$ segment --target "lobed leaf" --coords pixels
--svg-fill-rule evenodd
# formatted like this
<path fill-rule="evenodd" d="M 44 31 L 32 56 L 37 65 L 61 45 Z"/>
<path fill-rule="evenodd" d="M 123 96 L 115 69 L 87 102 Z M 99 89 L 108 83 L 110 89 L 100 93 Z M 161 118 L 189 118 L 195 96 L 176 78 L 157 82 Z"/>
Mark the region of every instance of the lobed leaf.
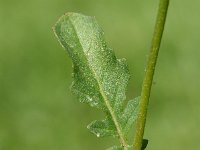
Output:
<path fill-rule="evenodd" d="M 117 136 L 117 132 L 116 132 L 114 123 L 110 120 L 112 119 L 104 119 L 106 120 L 99 121 L 95 120 L 97 121 L 94 121 L 87 126 L 87 127 L 92 133 L 96 134 L 97 137 L 112 136 Z"/>
<path fill-rule="evenodd" d="M 68 13 L 61 17 L 53 28 L 56 36 L 61 44 L 67 51 L 72 60 L 73 64 L 73 76 L 74 80 L 72 84 L 72 91 L 77 95 L 80 102 L 87 103 L 91 106 L 102 110 L 106 115 L 106 119 L 99 121 L 94 121 L 88 125 L 88 129 L 99 137 L 108 136 L 118 136 L 123 147 L 127 147 L 126 138 L 128 131 L 133 123 L 137 115 L 137 107 L 139 102 L 139 98 L 129 101 L 125 109 L 124 108 L 124 102 L 126 98 L 125 93 L 127 84 L 130 77 L 126 61 L 125 59 L 117 59 L 114 54 L 113 50 L 108 47 L 104 39 L 104 34 L 102 30 L 97 23 L 94 17 L 85 16 L 81 14 L 73 13 Z"/>

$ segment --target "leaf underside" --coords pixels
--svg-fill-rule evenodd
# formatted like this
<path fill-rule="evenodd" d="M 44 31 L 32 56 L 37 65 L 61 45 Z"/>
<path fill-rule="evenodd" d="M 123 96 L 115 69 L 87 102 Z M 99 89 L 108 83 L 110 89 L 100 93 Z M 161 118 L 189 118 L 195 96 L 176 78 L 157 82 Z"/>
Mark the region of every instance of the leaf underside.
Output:
<path fill-rule="evenodd" d="M 122 147 L 128 147 L 126 139 L 129 130 L 136 118 L 138 109 L 139 97 L 129 101 L 124 109 L 126 95 L 125 97 L 126 88 L 129 78 L 129 73 L 125 59 L 117 59 L 114 54 L 113 50 L 108 47 L 104 39 L 104 33 L 97 23 L 94 17 L 85 16 L 81 14 L 73 13 L 67 13 L 61 17 L 53 28 L 56 36 L 61 44 L 67 51 L 72 60 L 73 64 L 73 76 L 74 80 L 72 84 L 72 90 L 78 97 L 81 102 L 86 103 L 93 107 L 100 109 L 106 114 L 106 118 L 100 121 L 94 121 L 88 125 L 88 129 L 98 137 L 111 136 L 117 136 L 121 143 Z M 117 150 L 117 146 L 112 150 L 116 149 Z"/>

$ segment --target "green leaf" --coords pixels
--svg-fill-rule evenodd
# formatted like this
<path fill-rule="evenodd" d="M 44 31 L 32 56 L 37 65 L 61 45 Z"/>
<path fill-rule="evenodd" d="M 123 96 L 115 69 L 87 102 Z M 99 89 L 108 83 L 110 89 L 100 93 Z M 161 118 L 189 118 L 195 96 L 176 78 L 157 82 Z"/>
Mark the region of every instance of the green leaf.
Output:
<path fill-rule="evenodd" d="M 97 137 L 112 136 L 117 136 L 117 133 L 115 129 L 115 126 L 111 118 L 110 119 L 106 119 L 101 121 L 98 121 L 96 120 L 89 124 L 87 127 L 91 132 L 97 135 Z"/>
<path fill-rule="evenodd" d="M 124 126 L 124 128 L 123 129 L 125 134 L 127 135 L 129 130 L 134 122 L 137 118 L 138 109 L 140 97 L 137 97 L 132 100 L 129 100 L 127 105 L 125 109 L 121 118 L 121 122 Z"/>
<path fill-rule="evenodd" d="M 110 136 L 118 136 L 123 147 L 127 147 L 126 138 L 128 131 L 136 118 L 137 114 L 137 107 L 139 102 L 139 98 L 129 101 L 125 109 L 124 108 L 126 96 L 125 95 L 126 88 L 129 78 L 129 73 L 125 59 L 117 59 L 114 54 L 113 50 L 108 47 L 104 39 L 104 34 L 102 30 L 97 23 L 94 17 L 85 16 L 81 14 L 73 13 L 68 13 L 61 17 L 53 28 L 56 36 L 61 44 L 67 51 L 72 60 L 73 64 L 73 76 L 74 80 L 72 86 L 72 91 L 79 97 L 80 102 L 87 103 L 91 106 L 101 109 L 106 115 L 106 119 L 99 121 L 94 121 L 87 127 L 91 132 L 97 135 L 97 137 Z"/>
<path fill-rule="evenodd" d="M 142 147 L 141 150 L 145 150 L 148 144 L 148 139 L 143 139 L 142 143 Z"/>

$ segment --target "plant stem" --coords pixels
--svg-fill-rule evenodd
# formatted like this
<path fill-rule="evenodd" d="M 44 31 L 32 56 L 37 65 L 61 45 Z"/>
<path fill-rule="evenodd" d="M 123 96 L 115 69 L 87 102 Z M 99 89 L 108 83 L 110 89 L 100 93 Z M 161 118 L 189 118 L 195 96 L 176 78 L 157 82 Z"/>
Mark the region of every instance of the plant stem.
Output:
<path fill-rule="evenodd" d="M 159 50 L 163 32 L 169 3 L 169 0 L 160 0 L 158 12 L 155 27 L 152 42 L 150 51 L 147 63 L 145 75 L 143 82 L 141 94 L 141 98 L 139 112 L 136 124 L 136 133 L 133 144 L 134 150 L 141 150 L 144 132 L 145 126 L 146 121 L 147 111 L 149 100 L 151 89 L 153 77 L 157 60 Z"/>

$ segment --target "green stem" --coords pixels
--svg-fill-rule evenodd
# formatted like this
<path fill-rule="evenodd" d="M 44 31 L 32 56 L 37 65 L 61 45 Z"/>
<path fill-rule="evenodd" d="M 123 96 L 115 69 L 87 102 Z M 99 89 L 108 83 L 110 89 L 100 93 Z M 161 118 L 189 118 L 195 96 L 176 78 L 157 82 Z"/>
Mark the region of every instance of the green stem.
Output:
<path fill-rule="evenodd" d="M 145 75 L 143 82 L 141 94 L 141 98 L 139 112 L 136 124 L 136 133 L 133 144 L 134 150 L 141 150 L 144 132 L 148 106 L 151 89 L 153 77 L 155 69 L 157 59 L 161 41 L 165 23 L 169 2 L 169 0 L 160 0 L 158 12 L 156 22 L 153 36 L 152 43 L 148 59 Z"/>

